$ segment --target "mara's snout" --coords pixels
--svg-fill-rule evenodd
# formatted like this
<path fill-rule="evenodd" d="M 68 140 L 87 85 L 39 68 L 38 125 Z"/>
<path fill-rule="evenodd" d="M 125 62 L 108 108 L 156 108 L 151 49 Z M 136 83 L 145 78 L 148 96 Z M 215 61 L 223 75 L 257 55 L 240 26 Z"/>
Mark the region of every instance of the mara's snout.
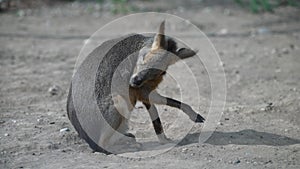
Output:
<path fill-rule="evenodd" d="M 131 87 L 135 87 L 136 88 L 142 86 L 143 82 L 143 79 L 139 76 L 136 74 L 134 75 L 130 78 L 130 79 L 129 83 Z"/>
<path fill-rule="evenodd" d="M 134 88 L 140 87 L 145 83 L 150 82 L 148 81 L 153 81 L 157 80 L 158 84 L 161 80 L 161 78 L 166 72 L 162 70 L 154 68 L 149 68 L 132 75 L 130 79 L 129 83 L 131 87 L 136 87 Z"/>

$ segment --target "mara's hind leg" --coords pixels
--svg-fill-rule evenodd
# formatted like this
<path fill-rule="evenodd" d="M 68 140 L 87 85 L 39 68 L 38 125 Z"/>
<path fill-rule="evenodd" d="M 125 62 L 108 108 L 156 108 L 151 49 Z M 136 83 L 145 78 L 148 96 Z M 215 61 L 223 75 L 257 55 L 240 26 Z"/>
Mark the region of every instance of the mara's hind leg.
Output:
<path fill-rule="evenodd" d="M 170 143 L 171 141 L 171 139 L 167 138 L 165 134 L 159 117 L 158 112 L 154 104 L 150 104 L 143 102 L 143 103 L 148 111 L 156 134 L 160 142 L 160 143 L 164 144 L 166 143 Z"/>
<path fill-rule="evenodd" d="M 122 119 L 120 124 L 116 130 L 119 133 L 123 135 L 120 135 L 126 138 L 130 140 L 130 139 L 135 141 L 135 137 L 133 134 L 129 133 L 127 133 L 128 129 L 128 121 L 130 117 L 131 112 L 133 108 L 133 107 L 130 102 L 125 100 L 122 96 L 118 95 L 113 97 L 114 105 L 115 107 L 122 116 Z M 118 137 L 114 138 L 113 137 L 112 142 L 114 142 L 118 141 L 120 136 Z"/>

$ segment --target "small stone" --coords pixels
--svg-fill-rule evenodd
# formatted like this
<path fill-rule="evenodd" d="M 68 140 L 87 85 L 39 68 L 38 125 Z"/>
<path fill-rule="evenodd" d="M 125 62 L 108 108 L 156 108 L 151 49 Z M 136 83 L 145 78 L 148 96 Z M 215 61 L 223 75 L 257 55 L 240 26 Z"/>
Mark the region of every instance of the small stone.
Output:
<path fill-rule="evenodd" d="M 224 35 L 228 34 L 228 29 L 224 28 L 222 29 L 217 33 L 220 35 Z"/>
<path fill-rule="evenodd" d="M 84 45 L 88 44 L 89 42 L 90 44 L 90 39 L 85 39 L 83 42 Z"/>
<path fill-rule="evenodd" d="M 6 122 L 4 120 L 0 120 L 0 124 L 4 124 Z"/>
<path fill-rule="evenodd" d="M 275 70 L 276 73 L 280 73 L 281 71 L 281 69 L 279 68 Z"/>
<path fill-rule="evenodd" d="M 265 162 L 265 164 L 272 163 L 272 160 L 269 160 Z"/>
<path fill-rule="evenodd" d="M 59 132 L 67 132 L 71 130 L 68 128 L 63 128 L 59 130 L 61 131 Z"/>
<path fill-rule="evenodd" d="M 6 136 L 6 137 L 10 135 L 7 133 L 5 133 L 4 136 Z"/>
<path fill-rule="evenodd" d="M 189 150 L 187 148 L 183 148 L 182 151 L 182 153 L 185 153 Z"/>
<path fill-rule="evenodd" d="M 234 165 L 241 163 L 241 161 L 240 160 L 236 160 L 233 164 L 236 164 Z"/>
<path fill-rule="evenodd" d="M 225 65 L 221 60 L 219 63 L 219 66 L 225 66 Z"/>
<path fill-rule="evenodd" d="M 278 53 L 278 49 L 275 48 L 271 50 L 271 54 L 275 54 Z"/>
<path fill-rule="evenodd" d="M 225 118 L 225 120 L 229 120 L 229 118 Z"/>
<path fill-rule="evenodd" d="M 55 124 L 55 122 L 51 122 L 48 124 Z"/>
<path fill-rule="evenodd" d="M 26 14 L 24 10 L 19 10 L 18 12 L 17 10 L 17 15 L 20 17 L 24 17 Z"/>
<path fill-rule="evenodd" d="M 48 89 L 48 92 L 52 95 L 57 95 L 59 91 L 60 88 L 58 87 L 60 86 L 54 85 Z"/>
<path fill-rule="evenodd" d="M 288 48 L 284 48 L 281 50 L 283 54 L 288 54 L 289 52 Z"/>
<path fill-rule="evenodd" d="M 265 34 L 270 33 L 270 30 L 269 29 L 265 27 L 260 27 L 262 28 L 258 28 L 257 31 L 258 34 Z"/>

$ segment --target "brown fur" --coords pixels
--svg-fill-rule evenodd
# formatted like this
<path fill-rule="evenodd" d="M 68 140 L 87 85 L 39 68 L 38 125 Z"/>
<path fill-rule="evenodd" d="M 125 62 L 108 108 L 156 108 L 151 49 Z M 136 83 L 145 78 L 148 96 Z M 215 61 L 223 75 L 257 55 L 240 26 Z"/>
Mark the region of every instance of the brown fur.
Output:
<path fill-rule="evenodd" d="M 163 75 L 160 76 L 153 80 L 146 81 L 141 88 L 136 88 L 130 87 L 129 91 L 130 93 L 130 99 L 131 103 L 133 106 L 135 105 L 137 101 L 141 101 L 141 102 L 150 104 L 149 99 L 150 98 L 148 98 L 151 91 L 155 90 L 162 81 L 163 79 Z"/>

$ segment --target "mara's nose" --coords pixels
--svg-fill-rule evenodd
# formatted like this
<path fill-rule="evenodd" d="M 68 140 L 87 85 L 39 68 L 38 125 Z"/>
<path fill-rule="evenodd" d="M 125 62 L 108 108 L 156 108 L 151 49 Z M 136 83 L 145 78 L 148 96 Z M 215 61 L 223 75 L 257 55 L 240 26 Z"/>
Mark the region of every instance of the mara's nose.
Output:
<path fill-rule="evenodd" d="M 130 78 L 130 83 L 129 81 L 130 85 L 130 86 L 135 87 L 140 87 L 141 86 L 143 81 L 142 78 L 138 77 L 140 76 L 135 75 Z"/>

